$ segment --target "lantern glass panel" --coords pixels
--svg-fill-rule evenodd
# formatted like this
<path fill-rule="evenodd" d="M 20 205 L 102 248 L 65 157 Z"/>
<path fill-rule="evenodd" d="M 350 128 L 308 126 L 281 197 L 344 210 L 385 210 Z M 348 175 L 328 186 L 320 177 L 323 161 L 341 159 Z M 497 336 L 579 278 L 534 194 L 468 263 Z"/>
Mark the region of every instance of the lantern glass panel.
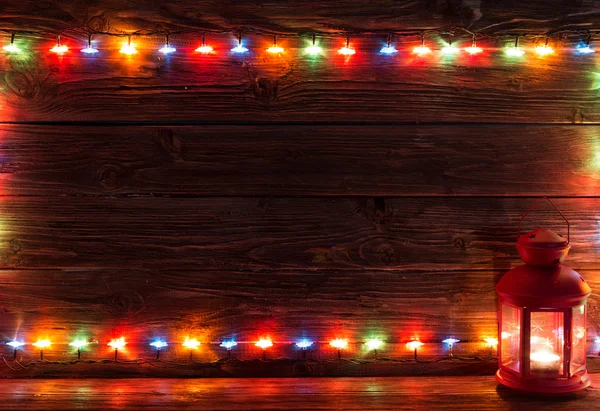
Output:
<path fill-rule="evenodd" d="M 573 308 L 572 319 L 572 342 L 571 357 L 570 370 L 571 376 L 585 367 L 586 357 L 585 344 L 586 346 L 586 333 L 585 312 L 586 308 L 584 304 Z"/>
<path fill-rule="evenodd" d="M 531 374 L 550 376 L 555 377 L 563 374 L 564 356 L 564 317 L 563 312 L 543 311 L 536 312 L 531 312 L 530 321 L 530 370 Z"/>
<path fill-rule="evenodd" d="M 501 316 L 502 320 L 501 327 L 501 365 L 506 368 L 514 371 L 518 373 L 520 372 L 520 342 L 521 320 L 521 309 L 507 305 L 503 305 Z"/>

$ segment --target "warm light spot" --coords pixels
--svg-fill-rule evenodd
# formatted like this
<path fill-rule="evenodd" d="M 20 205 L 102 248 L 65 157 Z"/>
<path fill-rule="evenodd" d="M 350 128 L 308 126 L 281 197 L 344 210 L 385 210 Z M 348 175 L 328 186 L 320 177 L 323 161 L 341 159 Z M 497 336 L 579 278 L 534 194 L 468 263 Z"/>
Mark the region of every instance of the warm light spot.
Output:
<path fill-rule="evenodd" d="M 79 350 L 84 347 L 88 345 L 88 342 L 85 340 L 81 339 L 77 339 L 75 340 L 68 345 Z"/>
<path fill-rule="evenodd" d="M 168 344 L 168 343 L 159 339 L 157 340 L 156 340 L 151 343 L 150 342 L 150 346 L 154 347 L 157 349 L 163 348 L 169 345 Z"/>
<path fill-rule="evenodd" d="M 575 327 L 574 334 L 576 338 L 581 339 L 585 337 L 585 328 L 580 326 L 576 326 L 578 327 Z"/>
<path fill-rule="evenodd" d="M 14 340 L 7 343 L 5 344 L 10 346 L 15 349 L 16 349 L 26 344 L 25 343 L 25 342 Z"/>
<path fill-rule="evenodd" d="M 131 42 L 125 42 L 120 50 L 120 54 L 121 53 L 128 55 L 132 55 L 137 53 L 138 52 L 135 47 Z"/>
<path fill-rule="evenodd" d="M 297 342 L 296 345 L 298 348 L 305 349 L 310 348 L 313 344 L 313 342 L 305 339 L 304 339 Z"/>
<path fill-rule="evenodd" d="M 453 338 L 448 338 L 444 340 L 441 342 L 448 344 L 451 348 L 455 343 L 460 342 L 460 340 Z"/>
<path fill-rule="evenodd" d="M 3 50 L 9 53 L 20 53 L 21 50 L 15 45 L 11 43 L 11 44 L 4 46 L 3 45 Z"/>
<path fill-rule="evenodd" d="M 561 359 L 560 358 L 559 356 L 553 353 L 551 353 L 547 351 L 539 351 L 531 354 L 530 357 L 531 361 L 534 361 L 540 363 L 546 363 L 555 362 Z"/>
<path fill-rule="evenodd" d="M 194 350 L 198 348 L 200 344 L 200 342 L 195 338 L 189 339 L 191 338 L 186 338 L 186 339 L 182 345 L 185 347 L 191 349 L 189 350 Z"/>
<path fill-rule="evenodd" d="M 32 344 L 34 346 L 40 349 L 44 349 L 49 347 L 51 346 L 51 342 L 50 341 L 46 339 L 42 340 L 41 339 L 36 342 Z"/>
<path fill-rule="evenodd" d="M 381 340 L 376 338 L 374 339 L 370 339 L 365 342 L 367 349 L 371 351 L 380 349 L 384 344 L 385 343 Z"/>
<path fill-rule="evenodd" d="M 424 345 L 425 344 L 419 341 L 411 341 L 406 344 L 406 347 L 411 350 L 415 350 Z"/>
<path fill-rule="evenodd" d="M 544 46 L 537 46 L 535 50 L 538 55 L 543 56 L 545 56 L 554 53 L 554 51 L 551 46 L 546 45 L 542 45 Z"/>
<path fill-rule="evenodd" d="M 355 49 L 351 48 L 347 46 L 341 47 L 338 51 L 339 54 L 346 55 L 346 56 L 353 55 L 356 53 Z"/>
<path fill-rule="evenodd" d="M 471 46 L 464 49 L 466 52 L 472 55 L 478 54 L 482 52 L 484 50 L 479 47 L 475 46 Z"/>
<path fill-rule="evenodd" d="M 489 347 L 493 347 L 498 345 L 498 340 L 495 338 L 488 337 L 483 339 L 487 344 Z"/>
<path fill-rule="evenodd" d="M 337 350 L 346 349 L 348 345 L 348 341 L 349 340 L 337 338 L 329 342 L 330 346 L 339 349 Z"/>
<path fill-rule="evenodd" d="M 501 338 L 504 339 L 509 338 L 513 335 L 510 333 L 506 332 L 502 332 L 501 334 Z"/>
<path fill-rule="evenodd" d="M 125 341 L 124 337 L 120 337 L 119 339 L 112 339 L 107 345 L 115 349 L 116 350 L 121 349 L 127 344 Z"/>
<path fill-rule="evenodd" d="M 224 341 L 219 345 L 222 347 L 228 349 L 226 350 L 230 350 L 234 347 L 237 346 L 237 342 L 233 340 L 228 340 L 230 341 Z"/>
<path fill-rule="evenodd" d="M 58 44 L 56 44 L 56 45 L 48 51 L 58 54 L 63 54 L 67 52 L 68 51 L 68 47 L 64 45 Z"/>
<path fill-rule="evenodd" d="M 196 52 L 204 54 L 208 54 L 212 52 L 213 52 L 213 48 L 211 46 L 205 45 L 203 45 L 194 50 Z"/>
<path fill-rule="evenodd" d="M 262 338 L 254 344 L 256 346 L 264 350 L 265 350 L 268 348 L 273 346 L 273 344 L 270 338 Z"/>
<path fill-rule="evenodd" d="M 275 54 L 283 53 L 284 51 L 284 49 L 283 48 L 276 45 L 274 45 L 272 46 L 266 50 L 266 51 L 270 53 Z"/>
<path fill-rule="evenodd" d="M 430 53 L 431 53 L 431 51 L 428 47 L 424 46 L 420 46 L 413 48 L 413 53 L 418 55 L 422 57 Z"/>

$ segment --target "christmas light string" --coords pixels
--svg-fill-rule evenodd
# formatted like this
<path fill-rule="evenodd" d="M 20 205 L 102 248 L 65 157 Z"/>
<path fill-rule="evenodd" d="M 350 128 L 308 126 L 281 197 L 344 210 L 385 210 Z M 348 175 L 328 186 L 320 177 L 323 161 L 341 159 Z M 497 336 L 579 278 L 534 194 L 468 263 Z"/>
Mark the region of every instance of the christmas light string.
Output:
<path fill-rule="evenodd" d="M 556 52 L 549 42 L 552 37 L 566 39 L 576 36 L 580 39 L 579 44 L 572 50 L 579 54 L 588 54 L 596 52 L 591 45 L 592 37 L 600 32 L 592 30 L 587 31 L 567 29 L 541 34 L 487 34 L 483 32 L 477 33 L 463 27 L 454 27 L 448 30 L 362 31 L 311 33 L 275 33 L 250 28 L 196 31 L 168 31 L 162 30 L 156 31 L 140 30 L 129 33 L 116 33 L 92 30 L 88 26 L 80 28 L 69 28 L 56 33 L 45 31 L 29 31 L 2 29 L 0 31 L 10 35 L 10 43 L 2 47 L 9 54 L 18 54 L 24 52 L 15 42 L 16 36 L 53 34 L 57 40 L 55 46 L 50 49 L 52 53 L 63 55 L 69 51 L 69 46 L 60 40 L 67 33 L 87 35 L 87 46 L 79 50 L 86 54 L 96 54 L 101 50 L 92 45 L 92 36 L 105 36 L 126 37 L 127 41 L 119 51 L 126 55 L 132 55 L 138 52 L 132 41 L 133 37 L 148 37 L 165 36 L 165 44 L 158 51 L 166 55 L 178 51 L 169 43 L 170 35 L 201 35 L 202 43 L 195 51 L 204 54 L 212 53 L 214 49 L 204 41 L 206 34 L 218 35 L 236 33 L 238 40 L 237 45 L 229 50 L 234 53 L 245 53 L 250 49 L 243 45 L 242 38 L 243 33 L 273 36 L 273 45 L 266 50 L 273 54 L 281 54 L 286 51 L 277 43 L 277 37 L 295 38 L 312 37 L 312 45 L 306 48 L 306 53 L 313 56 L 322 54 L 323 50 L 316 42 L 316 38 L 331 38 L 342 37 L 346 39 L 345 45 L 337 51 L 344 56 L 356 55 L 356 49 L 350 46 L 350 37 L 363 37 L 386 36 L 386 45 L 379 50 L 381 54 L 392 55 L 399 51 L 393 43 L 393 37 L 420 37 L 420 44 L 412 49 L 413 54 L 423 57 L 434 51 L 429 46 L 429 38 L 434 34 L 450 39 L 447 45 L 439 49 L 443 55 L 451 55 L 463 51 L 471 55 L 482 54 L 485 50 L 477 44 L 477 37 L 492 39 L 515 39 L 515 46 L 505 48 L 506 54 L 515 57 L 522 57 L 526 51 L 518 46 L 519 40 L 524 38 L 545 39 L 544 45 L 538 45 L 532 49 L 537 55 L 546 56 Z M 459 31 L 471 37 L 471 45 L 461 50 L 451 43 Z M 585 41 L 581 41 L 581 37 L 585 37 Z"/>

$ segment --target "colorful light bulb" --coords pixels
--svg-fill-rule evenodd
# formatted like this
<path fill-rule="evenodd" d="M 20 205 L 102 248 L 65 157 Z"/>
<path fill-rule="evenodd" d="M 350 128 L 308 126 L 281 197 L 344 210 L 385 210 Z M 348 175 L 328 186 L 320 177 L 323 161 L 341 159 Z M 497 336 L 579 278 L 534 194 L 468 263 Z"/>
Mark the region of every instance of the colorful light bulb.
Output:
<path fill-rule="evenodd" d="M 417 340 L 415 340 L 407 343 L 406 346 L 408 349 L 416 351 L 418 348 L 424 345 L 425 344 Z"/>
<path fill-rule="evenodd" d="M 170 46 L 169 41 L 169 37 L 167 34 L 165 37 L 165 43 L 163 47 L 159 49 L 159 53 L 160 52 L 164 54 L 167 55 L 176 51 L 176 49 Z"/>
<path fill-rule="evenodd" d="M 277 36 L 274 36 L 274 38 L 273 45 L 266 50 L 268 52 L 272 54 L 279 54 L 284 52 L 284 49 L 278 46 L 277 43 Z"/>
<path fill-rule="evenodd" d="M 313 345 L 313 341 L 307 340 L 308 339 L 304 339 L 299 341 L 295 344 L 298 348 L 305 350 L 309 348 Z"/>
<path fill-rule="evenodd" d="M 492 348 L 498 345 L 498 340 L 495 338 L 487 337 L 483 339 L 490 348 Z"/>
<path fill-rule="evenodd" d="M 594 49 L 590 47 L 591 38 L 591 34 L 589 34 L 584 45 L 578 45 L 576 49 L 576 51 L 580 54 L 586 54 L 595 53 Z"/>
<path fill-rule="evenodd" d="M 220 345 L 220 347 L 222 347 L 228 350 L 229 351 L 234 347 L 238 345 L 236 341 L 232 340 L 227 340 L 229 341 L 223 341 Z"/>
<path fill-rule="evenodd" d="M 80 350 L 89 344 L 88 343 L 86 340 L 81 339 L 77 339 L 70 343 L 69 342 L 69 346 L 76 348 L 78 350 Z"/>
<path fill-rule="evenodd" d="M 202 38 L 202 45 L 196 49 L 195 48 L 195 52 L 198 52 L 204 54 L 208 54 L 212 52 L 213 52 L 213 48 L 211 46 L 207 45 L 205 40 L 205 36 L 203 33 Z"/>
<path fill-rule="evenodd" d="M 124 348 L 127 343 L 126 342 L 124 338 L 125 337 L 121 337 L 117 339 L 112 339 L 107 345 L 115 349 L 116 350 Z"/>
<path fill-rule="evenodd" d="M 3 50 L 9 53 L 20 53 L 21 50 L 14 44 L 15 33 L 11 33 L 11 41 L 9 45 L 3 46 Z"/>
<path fill-rule="evenodd" d="M 413 53 L 418 55 L 418 56 L 422 57 L 432 52 L 431 51 L 428 47 L 427 48 L 424 44 L 424 35 L 425 34 L 421 35 L 421 45 L 417 47 L 413 48 Z"/>
<path fill-rule="evenodd" d="M 339 49 L 338 52 L 340 54 L 347 56 L 353 55 L 356 53 L 355 49 L 351 48 L 350 45 L 350 38 L 348 35 L 346 38 L 346 42 L 345 46 Z"/>
<path fill-rule="evenodd" d="M 135 47 L 131 42 L 131 35 L 128 36 L 128 41 L 122 45 L 122 47 L 119 52 L 127 55 L 132 55 L 137 53 L 137 51 Z"/>
<path fill-rule="evenodd" d="M 548 45 L 549 38 L 547 37 L 544 45 L 536 47 L 535 50 L 537 54 L 541 56 L 545 56 L 554 53 L 554 52 L 553 48 Z"/>
<path fill-rule="evenodd" d="M 441 53 L 445 55 L 452 55 L 456 54 L 460 52 L 460 49 L 456 47 L 451 44 L 448 44 L 442 48 Z"/>
<path fill-rule="evenodd" d="M 231 49 L 231 52 L 238 53 L 244 53 L 248 51 L 248 49 L 242 45 L 242 35 L 243 34 L 239 33 L 238 38 L 238 43 L 235 47 Z"/>
<path fill-rule="evenodd" d="M 398 50 L 391 44 L 392 36 L 393 35 L 389 34 L 387 40 L 386 46 L 384 46 L 381 50 L 380 48 L 380 53 L 387 54 L 387 55 L 397 53 Z"/>
<path fill-rule="evenodd" d="M 57 44 L 52 48 L 48 51 L 61 55 L 67 52 L 68 51 L 68 47 L 66 46 L 61 44 L 60 39 L 60 35 L 58 35 L 57 38 Z"/>
<path fill-rule="evenodd" d="M 317 45 L 316 44 L 316 35 L 313 34 L 311 46 L 307 47 L 305 50 L 307 54 L 314 56 L 318 55 L 322 53 L 322 48 Z"/>
<path fill-rule="evenodd" d="M 254 344 L 256 346 L 264 350 L 265 350 L 268 348 L 273 346 L 272 340 L 269 338 L 262 338 Z"/>
<path fill-rule="evenodd" d="M 89 34 L 88 39 L 87 47 L 81 50 L 82 53 L 87 54 L 94 54 L 98 52 L 98 50 L 92 46 L 91 35 L 90 36 Z"/>
<path fill-rule="evenodd" d="M 15 350 L 24 345 L 25 345 L 25 342 L 21 341 L 13 340 L 5 344 L 10 346 Z"/>
<path fill-rule="evenodd" d="M 472 45 L 469 47 L 465 48 L 465 51 L 470 54 L 473 55 L 481 53 L 484 50 L 476 46 L 476 42 L 475 35 L 473 35 Z"/>
<path fill-rule="evenodd" d="M 460 341 L 460 340 L 453 338 L 448 338 L 442 341 L 442 342 L 446 344 L 448 344 L 449 347 L 453 347 L 453 345 Z"/>
<path fill-rule="evenodd" d="M 200 346 L 200 342 L 195 338 L 189 339 L 191 338 L 186 338 L 186 339 L 182 345 L 184 345 L 182 346 L 191 349 L 189 350 L 194 350 L 198 348 Z"/>
<path fill-rule="evenodd" d="M 337 338 L 329 342 L 330 346 L 331 346 L 339 350 L 346 349 L 348 345 L 348 341 L 347 339 L 343 339 Z"/>
<path fill-rule="evenodd" d="M 32 344 L 32 345 L 41 350 L 42 350 L 51 346 L 51 342 L 47 339 L 38 339 L 38 341 Z"/>
<path fill-rule="evenodd" d="M 515 42 L 514 47 L 506 49 L 505 51 L 508 56 L 513 57 L 519 57 L 524 56 L 525 52 L 519 48 L 519 36 L 517 36 L 515 40 Z"/>
<path fill-rule="evenodd" d="M 168 343 L 159 339 L 158 339 L 149 344 L 149 345 L 157 349 L 157 350 L 161 350 L 160 349 L 168 346 Z"/>
<path fill-rule="evenodd" d="M 376 338 L 374 339 L 370 339 L 365 342 L 365 345 L 368 350 L 371 351 L 377 350 L 381 348 L 384 344 L 385 343 L 381 340 Z"/>

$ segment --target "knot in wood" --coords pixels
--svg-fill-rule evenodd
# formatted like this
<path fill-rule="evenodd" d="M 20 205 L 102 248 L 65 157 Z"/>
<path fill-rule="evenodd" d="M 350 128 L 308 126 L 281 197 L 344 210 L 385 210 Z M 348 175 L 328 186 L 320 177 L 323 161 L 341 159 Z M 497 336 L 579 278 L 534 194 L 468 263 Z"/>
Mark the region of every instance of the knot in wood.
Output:
<path fill-rule="evenodd" d="M 138 314 L 146 308 L 145 300 L 140 294 L 132 290 L 122 290 L 106 298 L 104 302 L 106 309 L 109 313 L 115 316 L 125 316 Z"/>
<path fill-rule="evenodd" d="M 36 95 L 39 90 L 39 88 L 33 77 L 30 75 L 20 71 L 16 71 L 12 70 L 7 73 L 5 77 L 6 86 L 13 94 L 19 97 L 27 99 L 33 99 Z"/>
<path fill-rule="evenodd" d="M 87 25 L 92 31 L 101 32 L 108 32 L 110 27 L 109 22 L 109 20 L 103 15 L 98 15 L 92 17 L 88 20 Z"/>
<path fill-rule="evenodd" d="M 262 103 L 266 104 L 270 104 L 276 101 L 277 97 L 278 87 L 278 81 L 266 78 L 256 78 L 252 86 L 252 92 Z"/>
<path fill-rule="evenodd" d="M 465 240 L 462 238 L 455 238 L 454 241 L 454 247 L 462 249 L 464 249 L 466 246 Z"/>
<path fill-rule="evenodd" d="M 98 171 L 98 181 L 102 187 L 109 190 L 113 190 L 119 188 L 121 184 L 119 180 L 126 173 L 122 167 L 112 164 L 108 164 L 101 167 Z"/>
<path fill-rule="evenodd" d="M 379 262 L 386 264 L 390 264 L 394 263 L 396 259 L 395 252 L 394 248 L 389 244 L 380 244 L 375 249 Z"/>

